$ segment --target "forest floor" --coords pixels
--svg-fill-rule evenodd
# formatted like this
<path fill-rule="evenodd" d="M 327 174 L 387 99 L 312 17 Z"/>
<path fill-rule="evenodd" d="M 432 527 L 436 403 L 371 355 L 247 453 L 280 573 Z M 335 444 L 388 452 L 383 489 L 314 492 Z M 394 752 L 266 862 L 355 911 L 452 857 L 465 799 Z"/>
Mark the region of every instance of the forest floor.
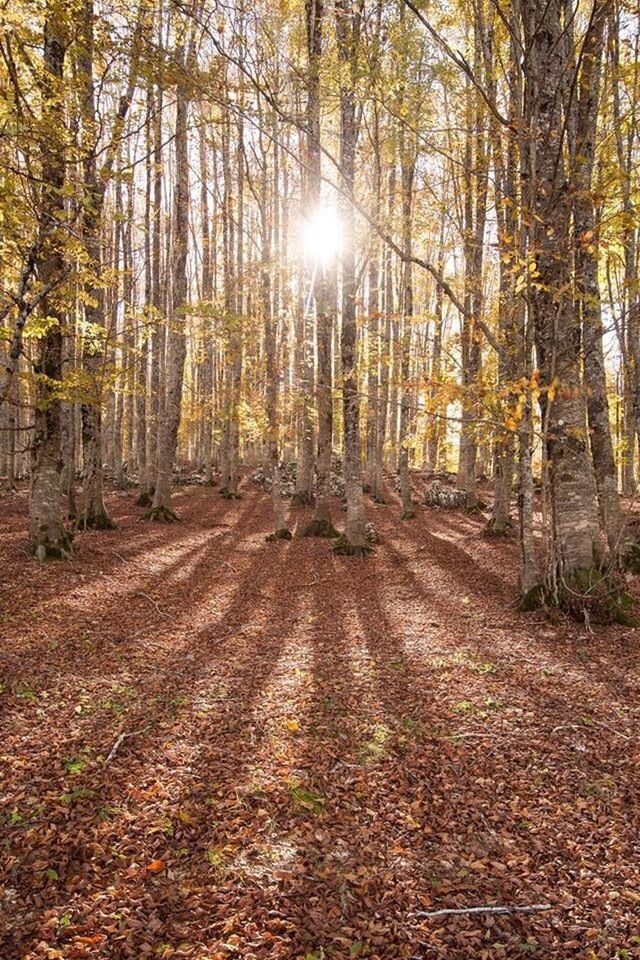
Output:
<path fill-rule="evenodd" d="M 640 807 L 639 803 L 640 649 L 636 630 L 551 623 L 514 611 L 517 560 L 515 543 L 484 538 L 482 517 L 423 510 L 413 522 L 398 521 L 398 505 L 367 506 L 383 540 L 367 560 L 331 556 L 327 541 L 264 542 L 270 527 L 270 500 L 246 479 L 241 501 L 229 502 L 202 486 L 180 489 L 174 499 L 184 522 L 167 527 L 143 523 L 132 492 L 108 495 L 119 530 L 78 535 L 76 560 L 39 566 L 26 554 L 26 491 L 1 501 L 2 731 L 0 746 L 0 958 L 57 958 L 306 958 L 599 958 L 640 957 Z M 549 903 L 551 909 L 531 913 L 423 916 L 429 911 L 493 904 L 519 906 Z"/>

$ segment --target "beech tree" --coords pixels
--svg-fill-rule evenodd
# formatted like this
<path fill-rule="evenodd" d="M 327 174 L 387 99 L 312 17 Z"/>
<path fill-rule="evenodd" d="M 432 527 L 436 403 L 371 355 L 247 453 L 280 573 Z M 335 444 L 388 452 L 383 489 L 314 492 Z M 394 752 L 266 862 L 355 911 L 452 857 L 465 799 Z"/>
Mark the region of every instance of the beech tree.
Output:
<path fill-rule="evenodd" d="M 628 517 L 637 469 L 640 349 L 637 273 L 637 14 L 613 0 L 459 5 L 429 8 L 412 0 L 293 0 L 281 5 L 143 0 L 122 20 L 124 7 L 82 0 L 72 31 L 64 4 L 14 5 L 1 39 L 3 231 L 0 267 L 2 338 L 0 463 L 10 490 L 31 479 L 32 548 L 39 557 L 67 555 L 75 529 L 112 527 L 103 490 L 134 486 L 151 519 L 176 520 L 171 487 L 186 473 L 233 502 L 255 474 L 271 493 L 274 541 L 298 533 L 330 538 L 337 554 L 365 556 L 370 550 L 366 526 L 384 500 L 395 504 L 398 516 L 428 525 L 431 507 L 464 509 L 485 516 L 484 534 L 518 538 L 522 602 L 561 605 L 578 615 L 624 616 L 625 571 L 639 555 Z"/>

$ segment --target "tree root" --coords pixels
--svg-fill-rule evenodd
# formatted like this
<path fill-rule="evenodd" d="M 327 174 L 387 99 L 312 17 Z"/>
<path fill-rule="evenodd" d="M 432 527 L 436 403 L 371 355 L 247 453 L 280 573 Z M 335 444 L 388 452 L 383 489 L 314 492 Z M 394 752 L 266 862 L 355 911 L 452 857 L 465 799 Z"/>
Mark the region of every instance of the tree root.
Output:
<path fill-rule="evenodd" d="M 559 607 L 575 619 L 605 625 L 616 623 L 630 627 L 640 626 L 640 620 L 633 614 L 634 600 L 627 591 L 623 580 L 620 576 L 609 571 L 604 572 L 596 567 L 576 569 L 561 582 L 559 589 Z"/>
<path fill-rule="evenodd" d="M 55 541 L 48 540 L 33 545 L 32 552 L 36 559 L 42 563 L 48 560 L 70 560 L 74 558 L 74 553 L 72 544 L 73 538 L 73 534 L 68 530 L 64 529 L 61 534 L 59 539 Z"/>
<path fill-rule="evenodd" d="M 484 528 L 484 535 L 488 537 L 505 538 L 510 536 L 513 526 L 510 520 L 507 522 L 506 526 L 497 526 L 493 517 L 491 517 Z"/>
<path fill-rule="evenodd" d="M 545 598 L 543 585 L 537 584 L 526 592 L 521 598 L 518 604 L 517 609 L 522 612 L 530 612 L 538 610 L 544 606 Z"/>
<path fill-rule="evenodd" d="M 148 519 L 154 522 L 165 523 L 181 522 L 179 516 L 169 508 L 162 506 L 152 507 L 145 515 L 145 519 Z"/>
<path fill-rule="evenodd" d="M 626 591 L 623 579 L 617 574 L 594 567 L 575 570 L 572 574 L 561 581 L 555 593 L 548 587 L 542 584 L 534 586 L 520 600 L 518 609 L 524 613 L 545 608 L 550 618 L 562 612 L 577 621 L 602 625 L 619 624 L 630 627 L 640 627 L 640 620 L 634 613 L 634 598 Z"/>
<path fill-rule="evenodd" d="M 96 530 L 114 530 L 118 529 L 118 525 L 105 513 L 98 513 L 100 514 L 80 515 L 77 520 L 77 528 L 85 530 L 91 529 Z"/>
<path fill-rule="evenodd" d="M 266 542 L 275 542 L 279 540 L 292 540 L 292 534 L 290 530 L 286 528 L 280 528 L 271 533 L 265 537 Z"/>
<path fill-rule="evenodd" d="M 464 509 L 465 512 L 470 515 L 474 515 L 482 512 L 487 506 L 486 502 L 479 499 L 477 501 L 469 506 L 465 506 Z"/>
<path fill-rule="evenodd" d="M 326 519 L 313 519 L 305 527 L 300 535 L 302 537 L 319 537 L 333 539 L 339 538 L 340 534 L 334 527 L 330 520 Z"/>
<path fill-rule="evenodd" d="M 372 552 L 372 547 L 368 544 L 354 544 L 349 541 L 345 534 L 341 534 L 335 540 L 332 546 L 332 552 L 337 555 L 346 556 L 353 556 L 364 557 Z"/>

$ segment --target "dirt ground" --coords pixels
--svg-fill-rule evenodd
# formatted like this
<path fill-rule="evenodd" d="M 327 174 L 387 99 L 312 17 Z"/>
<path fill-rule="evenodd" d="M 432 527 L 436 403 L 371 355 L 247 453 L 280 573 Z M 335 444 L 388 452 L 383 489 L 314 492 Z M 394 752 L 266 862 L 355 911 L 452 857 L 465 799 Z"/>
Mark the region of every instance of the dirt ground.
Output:
<path fill-rule="evenodd" d="M 367 506 L 383 540 L 368 560 L 334 557 L 321 539 L 268 543 L 270 501 L 246 480 L 241 501 L 229 502 L 205 487 L 183 488 L 175 496 L 182 523 L 164 527 L 143 522 L 132 491 L 108 496 L 119 530 L 77 535 L 75 561 L 38 566 L 26 553 L 26 492 L 0 499 L 1 535 L 0 950 L 2 960 L 46 958 L 303 958 L 313 960 L 344 958 L 640 958 L 639 720 L 640 660 L 637 630 L 554 624 L 515 611 L 516 544 L 483 537 L 483 518 L 423 509 L 414 521 L 400 523 L 398 505 Z M 431 911 L 490 905 L 550 907 L 529 913 L 424 916 Z"/>

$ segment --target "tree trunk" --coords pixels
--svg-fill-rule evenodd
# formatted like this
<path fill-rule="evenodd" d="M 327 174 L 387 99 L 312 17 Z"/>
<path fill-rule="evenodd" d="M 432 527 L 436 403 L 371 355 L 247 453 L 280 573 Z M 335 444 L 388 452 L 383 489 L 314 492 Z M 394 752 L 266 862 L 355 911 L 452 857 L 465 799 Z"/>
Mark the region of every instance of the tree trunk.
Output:
<path fill-rule="evenodd" d="M 316 386 L 316 399 L 318 423 L 317 440 L 315 509 L 311 522 L 304 531 L 306 535 L 333 537 L 338 535 L 332 523 L 330 500 L 330 478 L 332 462 L 333 417 L 331 355 L 332 315 L 332 300 L 329 285 L 335 281 L 335 272 L 320 262 L 316 271 L 314 287 L 317 371 Z M 307 52 L 308 56 L 307 145 L 307 171 L 308 179 L 307 202 L 310 214 L 317 214 L 321 201 L 321 177 L 320 66 L 322 50 L 323 0 L 306 0 Z"/>
<path fill-rule="evenodd" d="M 342 280 L 342 322 L 341 339 L 344 453 L 343 461 L 347 506 L 346 530 L 336 543 L 336 552 L 363 555 L 368 549 L 365 533 L 364 502 L 360 458 L 360 419 L 358 385 L 358 372 L 356 366 L 356 284 L 355 211 L 349 198 L 353 196 L 355 181 L 355 169 L 358 122 L 356 112 L 356 78 L 361 22 L 361 5 L 353 0 L 335 0 L 336 32 L 340 65 L 340 173 L 346 199 L 342 204 L 343 227 L 344 233 L 341 254 Z"/>
<path fill-rule="evenodd" d="M 181 414 L 182 389 L 186 354 L 186 338 L 185 329 L 188 298 L 187 265 L 189 226 L 189 166 L 187 133 L 188 105 L 185 77 L 179 76 L 176 88 L 174 212 L 173 225 L 173 311 L 172 322 L 168 330 L 168 344 L 166 370 L 166 389 L 164 415 L 158 431 L 157 468 L 153 503 L 148 515 L 150 519 L 163 522 L 169 522 L 177 519 L 171 500 L 171 479 L 176 453 Z M 185 68 L 185 60 L 183 52 L 178 60 L 182 72 Z"/>
<path fill-rule="evenodd" d="M 35 368 L 37 378 L 34 434 L 31 453 L 31 480 L 29 506 L 31 550 L 39 560 L 69 556 L 72 550 L 70 537 L 63 523 L 60 499 L 60 484 L 62 467 L 60 390 L 62 381 L 63 313 L 57 296 L 49 295 L 42 302 L 43 315 L 49 318 L 48 330 L 38 342 L 38 355 Z M 44 286 L 62 277 L 64 270 L 64 192 L 66 163 L 65 146 L 64 101 L 62 87 L 66 45 L 65 26 L 58 12 L 58 3 L 48 3 L 45 12 L 44 35 L 43 127 L 46 135 L 41 144 L 43 189 L 41 193 L 39 279 Z"/>
<path fill-rule="evenodd" d="M 525 76 L 529 116 L 531 120 L 532 165 L 529 173 L 533 196 L 531 239 L 537 266 L 537 281 L 530 291 L 530 307 L 533 317 L 538 362 L 541 371 L 542 411 L 545 451 L 549 467 L 552 520 L 552 554 L 549 558 L 548 577 L 550 592 L 556 599 L 566 598 L 584 571 L 590 571 L 599 564 L 602 554 L 593 468 L 587 436 L 585 391 L 580 374 L 580 330 L 571 292 L 569 233 L 570 202 L 561 145 L 564 130 L 558 94 L 567 65 L 562 54 L 562 0 L 535 0 L 525 21 L 527 43 Z"/>
<path fill-rule="evenodd" d="M 617 487 L 616 468 L 611 435 L 603 345 L 603 328 L 598 273 L 598 240 L 599 224 L 594 204 L 592 182 L 595 157 L 595 142 L 600 86 L 600 75 L 609 0 L 596 0 L 592 16 L 582 49 L 582 68 L 579 76 L 576 127 L 576 140 L 574 181 L 577 190 L 574 208 L 574 233 L 576 245 L 576 274 L 577 296 L 581 311 L 584 357 L 584 376 L 588 385 L 587 411 L 601 520 L 612 557 L 617 557 L 621 549 L 622 520 Z"/>

